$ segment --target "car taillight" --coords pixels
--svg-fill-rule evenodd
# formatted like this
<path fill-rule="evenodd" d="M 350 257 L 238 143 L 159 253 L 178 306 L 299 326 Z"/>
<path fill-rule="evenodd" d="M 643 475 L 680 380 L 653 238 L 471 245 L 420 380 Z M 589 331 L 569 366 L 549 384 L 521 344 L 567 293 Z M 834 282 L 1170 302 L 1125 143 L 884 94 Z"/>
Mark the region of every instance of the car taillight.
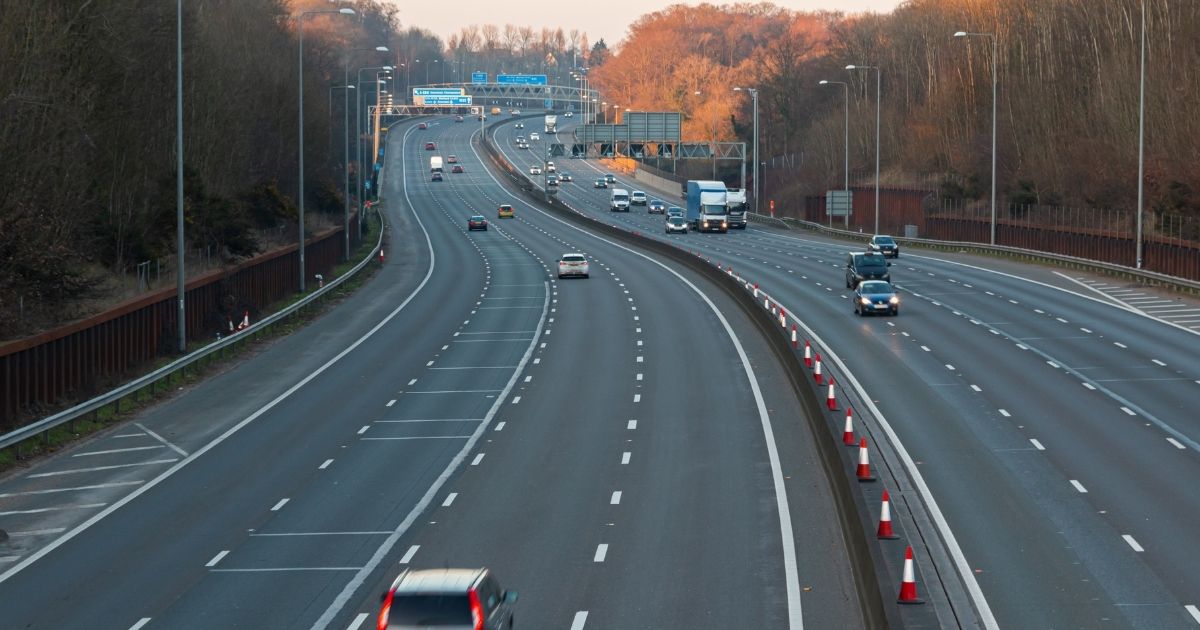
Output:
<path fill-rule="evenodd" d="M 471 611 L 473 627 L 474 630 L 484 630 L 484 620 L 483 609 L 477 592 L 473 587 L 468 592 Z"/>
<path fill-rule="evenodd" d="M 390 611 L 394 596 L 394 591 L 389 590 L 386 596 L 377 620 L 377 630 L 386 630 Z"/>

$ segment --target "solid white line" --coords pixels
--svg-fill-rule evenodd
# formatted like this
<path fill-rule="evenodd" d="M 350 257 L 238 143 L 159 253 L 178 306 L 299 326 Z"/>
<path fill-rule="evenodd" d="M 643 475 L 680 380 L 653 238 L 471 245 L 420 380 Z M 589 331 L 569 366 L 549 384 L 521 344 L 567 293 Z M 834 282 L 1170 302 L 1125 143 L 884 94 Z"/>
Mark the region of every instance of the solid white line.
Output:
<path fill-rule="evenodd" d="M 608 550 L 608 544 L 602 544 L 604 543 L 598 545 L 594 555 L 594 562 L 599 563 L 604 561 L 606 557 Z"/>
<path fill-rule="evenodd" d="M 159 435 L 146 427 L 142 423 L 135 422 L 134 425 L 142 429 L 147 434 L 182 456 L 186 457 L 189 454 L 176 445 L 163 438 Z"/>
<path fill-rule="evenodd" d="M 584 630 L 589 611 L 579 611 L 575 613 L 570 629 L 571 630 Z"/>
<path fill-rule="evenodd" d="M 449 493 L 446 498 L 442 504 L 442 507 L 450 507 L 453 503 L 456 497 L 457 497 L 457 493 Z"/>
<path fill-rule="evenodd" d="M 621 460 L 621 465 L 629 465 L 631 457 L 631 452 L 623 452 Z"/>
<path fill-rule="evenodd" d="M 222 550 L 215 555 L 212 559 L 205 564 L 206 567 L 213 567 L 217 565 L 224 557 L 231 552 L 228 550 Z"/>
<path fill-rule="evenodd" d="M 1011 415 L 1006 409 L 1000 408 L 1002 409 L 998 409 L 998 413 L 1005 417 L 1011 417 Z"/>
<path fill-rule="evenodd" d="M 627 430 L 636 430 L 637 426 L 637 420 L 629 420 L 627 423 Z"/>
<path fill-rule="evenodd" d="M 370 615 L 369 613 L 359 613 L 351 622 L 347 627 L 347 630 L 358 630 L 362 625 L 366 621 Z"/>
<path fill-rule="evenodd" d="M 400 560 L 398 564 L 408 564 L 419 549 L 421 545 L 412 545 L 406 552 Z"/>
<path fill-rule="evenodd" d="M 73 454 L 72 457 L 77 457 L 101 455 L 139 451 L 151 450 L 165 448 L 161 445 L 154 445 L 150 446 L 146 446 L 125 448 L 86 452 Z"/>
<path fill-rule="evenodd" d="M 1036 439 L 1031 439 L 1029 440 L 1032 444 L 1037 450 L 1042 451 L 1046 450 L 1044 446 Z"/>
<path fill-rule="evenodd" d="M 270 510 L 274 512 L 279 510 L 287 504 L 291 500 L 288 498 L 283 498 L 276 503 Z"/>
<path fill-rule="evenodd" d="M 327 468 L 334 460 L 332 459 L 326 459 L 318 468 L 322 470 Z"/>
<path fill-rule="evenodd" d="M 34 495 L 40 495 L 67 492 L 79 491 L 136 485 L 144 483 L 141 479 L 136 481 L 116 482 L 74 487 L 46 489 L 8 493 L 0 493 L 0 498 Z"/>
<path fill-rule="evenodd" d="M 25 510 L 16 510 L 0 512 L 0 516 L 42 513 L 75 509 L 91 509 L 104 507 L 107 503 L 96 503 L 92 504 L 84 504 L 60 506 Z"/>
<path fill-rule="evenodd" d="M 477 466 L 483 459 L 486 453 L 479 453 L 474 458 L 471 463 L 472 466 Z"/>
<path fill-rule="evenodd" d="M 71 474 L 92 472 L 115 469 L 126 468 L 148 465 L 171 463 L 179 461 L 177 457 L 171 459 L 155 460 L 144 462 L 93 467 L 66 470 L 43 473 L 32 474 L 27 476 L 28 479 L 41 478 Z M 0 576 L 0 582 L 7 578 Z"/>
<path fill-rule="evenodd" d="M 1181 450 L 1186 450 L 1186 446 L 1181 443 L 1177 440 L 1171 437 L 1167 437 L 1166 440 L 1178 449 Z"/>
<path fill-rule="evenodd" d="M 621 500 L 622 495 L 622 491 L 614 491 L 610 499 L 610 505 L 619 505 Z"/>
<path fill-rule="evenodd" d="M 1079 481 L 1072 479 L 1070 482 L 1075 488 L 1079 493 L 1087 493 L 1087 490 Z"/>
<path fill-rule="evenodd" d="M 1200 609 L 1198 609 L 1196 605 L 1185 605 L 1185 609 L 1192 617 L 1197 623 L 1200 623 Z"/>
<path fill-rule="evenodd" d="M 1131 535 L 1125 534 L 1121 536 L 1134 551 L 1139 553 L 1144 552 L 1143 548 Z"/>
<path fill-rule="evenodd" d="M 151 617 L 143 617 L 130 627 L 129 630 L 138 630 L 143 627 L 151 621 Z"/>

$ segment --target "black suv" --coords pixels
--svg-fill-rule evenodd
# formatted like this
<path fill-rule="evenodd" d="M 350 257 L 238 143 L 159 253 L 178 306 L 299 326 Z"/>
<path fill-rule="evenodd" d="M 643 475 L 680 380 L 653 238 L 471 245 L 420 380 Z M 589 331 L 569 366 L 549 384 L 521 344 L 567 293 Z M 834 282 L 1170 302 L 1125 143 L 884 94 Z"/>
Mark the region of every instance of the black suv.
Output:
<path fill-rule="evenodd" d="M 502 589 L 488 569 L 432 569 L 432 570 L 405 570 L 383 595 L 381 609 L 377 622 L 377 628 L 417 629 L 438 628 L 470 628 L 486 630 L 511 630 L 513 623 L 512 604 L 516 602 L 517 592 Z"/>
<path fill-rule="evenodd" d="M 871 252 L 863 253 L 847 253 L 845 272 L 845 287 L 852 289 L 864 280 L 881 280 L 891 282 L 890 269 L 891 263 L 886 262 L 884 255 Z"/>
<path fill-rule="evenodd" d="M 891 236 L 885 235 L 874 235 L 868 243 L 867 248 L 867 252 L 878 252 L 882 254 L 886 257 L 898 258 L 900 253 L 900 247 Z"/>

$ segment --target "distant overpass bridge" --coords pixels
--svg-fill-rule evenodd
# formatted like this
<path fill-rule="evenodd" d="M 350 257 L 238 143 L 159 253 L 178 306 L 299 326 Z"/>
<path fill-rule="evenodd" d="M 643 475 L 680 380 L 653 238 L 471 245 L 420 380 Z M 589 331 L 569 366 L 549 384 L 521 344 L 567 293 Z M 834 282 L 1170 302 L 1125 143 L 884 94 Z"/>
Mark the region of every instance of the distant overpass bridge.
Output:
<path fill-rule="evenodd" d="M 440 83 L 411 86 L 409 97 L 413 88 L 441 88 L 462 89 L 463 95 L 471 97 L 472 105 L 416 105 L 409 103 L 380 108 L 381 115 L 392 116 L 445 113 L 470 113 L 472 107 L 483 107 L 521 108 L 538 110 L 573 111 L 583 113 L 583 104 L 590 100 L 599 101 L 598 91 L 573 86 L 553 85 L 521 85 L 490 83 Z"/>

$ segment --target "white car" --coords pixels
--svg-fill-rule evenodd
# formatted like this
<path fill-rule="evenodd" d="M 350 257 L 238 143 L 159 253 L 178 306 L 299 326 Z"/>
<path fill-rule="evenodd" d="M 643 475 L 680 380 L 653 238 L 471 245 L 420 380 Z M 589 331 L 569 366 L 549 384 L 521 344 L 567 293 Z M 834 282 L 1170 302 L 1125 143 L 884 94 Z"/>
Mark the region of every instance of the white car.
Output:
<path fill-rule="evenodd" d="M 530 140 L 535 141 L 540 140 L 540 136 L 538 132 L 531 132 L 529 138 Z"/>
<path fill-rule="evenodd" d="M 542 174 L 542 168 L 536 165 L 530 166 L 529 173 L 532 175 L 538 175 Z"/>
<path fill-rule="evenodd" d="M 648 200 L 645 191 L 633 190 L 630 196 L 630 205 L 647 205 Z"/>
<path fill-rule="evenodd" d="M 521 141 L 516 144 L 517 148 L 522 149 L 528 149 L 529 145 L 524 141 Z"/>
<path fill-rule="evenodd" d="M 557 170 L 555 165 L 553 161 L 549 161 L 546 165 L 546 171 L 550 173 L 554 173 Z"/>
<path fill-rule="evenodd" d="M 589 265 L 586 258 L 583 254 L 575 253 L 566 253 L 558 261 L 558 275 L 560 279 L 569 276 L 575 276 L 587 278 L 589 274 Z"/>
<path fill-rule="evenodd" d="M 674 232 L 686 234 L 688 233 L 687 221 L 681 216 L 671 215 L 666 220 L 665 230 L 668 235 Z"/>

